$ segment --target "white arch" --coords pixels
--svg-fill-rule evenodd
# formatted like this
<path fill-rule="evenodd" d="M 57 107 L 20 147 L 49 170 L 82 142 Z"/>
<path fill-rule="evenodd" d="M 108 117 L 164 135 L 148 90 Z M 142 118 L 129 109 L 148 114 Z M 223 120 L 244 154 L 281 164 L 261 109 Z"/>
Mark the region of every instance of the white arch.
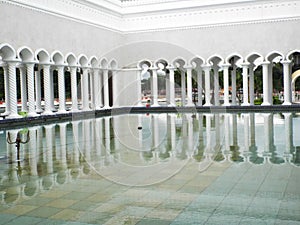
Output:
<path fill-rule="evenodd" d="M 189 64 L 195 68 L 199 68 L 203 66 L 205 62 L 205 59 L 200 56 L 196 56 L 192 58 L 189 62 Z M 193 64 L 194 62 L 196 65 L 195 67 Z"/>
<path fill-rule="evenodd" d="M 284 55 L 278 51 L 273 51 L 269 53 L 268 53 L 265 58 L 266 61 L 272 62 L 275 58 L 279 56 L 283 58 L 281 59 L 284 59 Z"/>
<path fill-rule="evenodd" d="M 286 59 L 291 60 L 292 59 L 292 55 L 295 53 L 299 53 L 300 55 L 300 49 L 295 49 L 289 52 L 288 53 L 286 57 Z"/>
<path fill-rule="evenodd" d="M 145 59 L 141 60 L 137 63 L 137 68 L 142 69 L 143 69 L 143 65 L 145 64 L 149 67 L 147 68 L 151 68 L 152 65 L 151 60 Z"/>
<path fill-rule="evenodd" d="M 94 68 L 97 68 L 99 65 L 98 58 L 96 56 L 92 56 L 89 60 L 89 64 Z"/>
<path fill-rule="evenodd" d="M 187 61 L 188 60 L 186 60 L 182 57 L 176 57 L 173 61 L 172 59 L 172 63 L 175 68 L 182 68 L 186 65 Z"/>
<path fill-rule="evenodd" d="M 74 53 L 71 52 L 69 53 L 65 56 L 65 60 L 68 65 L 71 66 L 76 66 L 77 64 L 77 58 Z"/>
<path fill-rule="evenodd" d="M 114 70 L 116 70 L 118 67 L 117 61 L 115 59 L 111 59 L 109 63 L 110 68 Z"/>
<path fill-rule="evenodd" d="M 54 64 L 59 65 L 63 65 L 64 63 L 64 57 L 62 53 L 59 51 L 58 50 L 54 51 L 51 55 L 51 59 Z"/>
<path fill-rule="evenodd" d="M 212 65 L 216 64 L 219 65 L 219 64 L 224 62 L 224 59 L 222 58 L 223 57 L 217 54 L 215 54 L 211 56 L 207 59 L 206 63 L 207 61 L 207 64 Z"/>
<path fill-rule="evenodd" d="M 20 48 L 19 48 L 17 52 L 17 54 L 18 58 L 22 60 L 24 62 L 30 62 L 34 61 L 34 53 L 29 47 L 25 46 L 24 46 Z"/>
<path fill-rule="evenodd" d="M 253 62 L 259 58 L 263 58 L 263 57 L 260 53 L 254 52 L 252 52 L 245 57 L 245 62 L 248 63 L 255 63 Z"/>
<path fill-rule="evenodd" d="M 225 60 L 226 61 L 224 62 L 229 64 L 230 63 L 230 59 L 234 57 L 235 57 L 239 58 L 233 63 L 237 63 L 235 62 L 239 60 L 244 60 L 244 58 L 242 57 L 243 56 L 238 53 L 233 53 L 229 55 L 228 55 Z"/>
<path fill-rule="evenodd" d="M 35 52 L 35 57 L 38 61 L 40 63 L 50 63 L 50 55 L 45 49 L 41 48 L 39 50 L 38 48 Z"/>
<path fill-rule="evenodd" d="M 89 66 L 88 61 L 88 59 L 86 55 L 82 54 L 81 53 L 78 57 L 78 63 L 80 66 L 87 67 Z"/>
<path fill-rule="evenodd" d="M 16 59 L 16 52 L 14 48 L 10 45 L 6 43 L 2 43 L 4 44 L 0 44 L 0 56 L 1 56 L 3 60 L 12 60 Z"/>
<path fill-rule="evenodd" d="M 100 64 L 101 68 L 103 69 L 107 69 L 108 67 L 108 61 L 105 57 L 101 59 Z"/>

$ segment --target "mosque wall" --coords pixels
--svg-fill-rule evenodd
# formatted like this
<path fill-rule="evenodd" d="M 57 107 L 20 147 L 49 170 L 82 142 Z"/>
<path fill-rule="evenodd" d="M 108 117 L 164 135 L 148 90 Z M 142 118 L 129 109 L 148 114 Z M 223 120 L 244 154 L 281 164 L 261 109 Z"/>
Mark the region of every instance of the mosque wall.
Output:
<path fill-rule="evenodd" d="M 225 59 L 225 58 L 234 53 L 237 53 L 245 57 L 251 53 L 256 52 L 264 56 L 274 51 L 278 51 L 284 55 L 298 47 L 300 43 L 299 41 L 300 31 L 298 28 L 299 20 L 285 20 L 283 21 L 275 21 L 239 24 L 233 25 L 223 25 L 211 27 L 205 27 L 158 31 L 153 32 L 133 33 L 125 35 L 124 42 L 132 46 L 136 43 L 149 42 L 166 43 L 166 49 L 168 49 L 172 44 L 176 50 L 172 56 L 169 52 L 165 51 L 165 55 L 161 48 L 155 48 L 156 45 L 151 45 L 142 52 L 145 58 L 149 57 L 149 53 L 154 59 L 165 57 L 175 58 L 176 56 L 188 57 L 191 55 L 203 57 L 206 61 L 211 55 L 218 55 Z M 186 60 L 190 60 L 192 58 L 186 58 Z M 142 58 L 140 54 L 138 58 Z M 134 60 L 126 58 L 132 61 Z"/>
<path fill-rule="evenodd" d="M 16 49 L 20 48 L 22 46 L 26 46 L 30 48 L 34 51 L 39 48 L 43 48 L 50 52 L 57 50 L 65 54 L 72 52 L 76 55 L 85 54 L 89 57 L 93 55 L 100 57 L 120 44 L 122 40 L 121 34 L 113 30 L 106 29 L 99 26 L 77 22 L 72 20 L 34 10 L 21 6 L 0 2 L 0 17 L 2 32 L 0 32 L 0 37 L 1 43 L 7 43 L 11 45 Z"/>

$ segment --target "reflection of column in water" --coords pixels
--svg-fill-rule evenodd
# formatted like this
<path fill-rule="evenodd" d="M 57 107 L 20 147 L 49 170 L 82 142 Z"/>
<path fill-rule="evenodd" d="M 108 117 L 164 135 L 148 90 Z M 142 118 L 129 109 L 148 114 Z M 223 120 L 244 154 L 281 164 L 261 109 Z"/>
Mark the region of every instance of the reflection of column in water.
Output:
<path fill-rule="evenodd" d="M 294 149 L 293 142 L 293 127 L 292 114 L 290 113 L 284 113 L 285 135 L 285 143 L 286 143 L 284 155 L 286 158 L 290 158 L 290 157 L 293 152 L 293 147 Z"/>
<path fill-rule="evenodd" d="M 187 118 L 187 114 L 182 114 L 182 130 L 181 134 L 182 144 L 181 148 L 177 148 L 178 152 L 177 154 L 179 155 L 180 159 L 185 159 L 187 155 L 186 156 L 186 152 L 188 145 L 188 140 L 187 136 L 188 135 L 187 131 L 188 129 L 187 125 L 188 127 Z"/>
<path fill-rule="evenodd" d="M 217 150 L 219 150 L 221 145 L 220 140 L 221 142 L 220 137 L 220 116 L 217 112 L 217 114 L 214 114 L 215 120 L 215 150 L 219 151 Z"/>
<path fill-rule="evenodd" d="M 79 151 L 79 121 L 72 121 L 73 138 L 73 152 L 72 157 L 73 161 L 72 162 L 74 165 L 74 170 L 79 167 L 79 160 L 80 156 Z"/>
<path fill-rule="evenodd" d="M 250 121 L 249 114 L 243 114 L 244 122 L 244 145 L 243 154 L 244 156 L 247 160 L 248 162 L 249 158 L 249 123 Z"/>
<path fill-rule="evenodd" d="M 36 138 L 37 154 L 37 158 L 38 164 L 42 164 L 44 159 L 45 159 L 46 155 L 45 156 L 45 152 L 43 148 L 43 128 L 44 127 L 40 126 L 35 129 L 37 129 L 36 132 Z"/>
<path fill-rule="evenodd" d="M 188 154 L 190 158 L 193 154 L 194 150 L 194 136 L 193 125 L 193 121 L 192 114 L 187 114 L 187 118 L 188 134 Z"/>
<path fill-rule="evenodd" d="M 272 115 L 269 113 L 265 113 L 264 116 L 264 142 L 264 152 L 263 154 L 265 158 L 265 160 L 267 160 L 269 161 L 271 147 L 271 143 L 273 126 L 272 119 L 271 120 Z"/>
<path fill-rule="evenodd" d="M 232 114 L 232 141 L 233 139 L 232 145 L 237 149 L 238 149 L 238 145 L 237 132 L 237 116 L 236 114 Z"/>
<path fill-rule="evenodd" d="M 229 114 L 225 114 L 224 117 L 224 125 L 225 125 L 224 129 L 225 135 L 224 133 L 225 137 L 225 154 L 228 154 L 228 152 L 230 149 L 230 134 L 231 130 L 230 123 L 230 116 Z"/>
<path fill-rule="evenodd" d="M 138 131 L 138 147 L 139 149 L 137 150 L 143 151 L 143 131 L 144 130 L 140 129 Z M 139 114 L 138 115 L 138 127 L 141 128 L 142 128 L 142 119 L 143 115 Z M 116 143 L 115 146 L 117 149 Z"/>
<path fill-rule="evenodd" d="M 199 114 L 198 112 L 197 117 L 198 125 L 199 129 L 198 140 L 196 153 L 195 151 L 194 156 L 195 160 L 199 162 L 202 159 L 204 150 L 203 133 L 203 114 Z"/>
<path fill-rule="evenodd" d="M 85 157 L 86 160 L 90 160 L 91 158 L 91 145 L 90 140 L 91 142 L 90 133 L 90 120 L 83 120 L 82 124 L 83 126 L 83 138 L 84 136 L 83 145 L 83 153 Z"/>
<path fill-rule="evenodd" d="M 153 114 L 152 117 L 152 127 L 153 125 L 152 129 L 153 141 L 153 145 L 152 149 L 155 151 L 155 155 L 156 159 L 158 158 L 159 142 L 159 137 L 158 120 L 158 116 L 157 114 Z"/>
<path fill-rule="evenodd" d="M 46 147 L 46 154 L 47 172 L 48 174 L 52 174 L 53 172 L 53 133 L 55 132 L 53 132 L 55 125 L 51 125 L 53 124 L 49 125 L 45 125 L 45 135 L 46 143 L 45 141 Z"/>
<path fill-rule="evenodd" d="M 95 150 L 96 156 L 101 156 L 102 142 L 102 118 L 96 118 L 94 121 L 94 134 Z M 115 122 L 114 127 L 116 124 L 116 122 L 114 121 Z"/>
<path fill-rule="evenodd" d="M 31 176 L 36 176 L 38 175 L 37 168 L 37 150 L 38 152 L 37 143 L 37 128 L 35 127 L 31 127 L 27 130 L 29 130 L 30 141 L 28 142 L 29 150 L 29 160 L 30 172 Z"/>
<path fill-rule="evenodd" d="M 105 156 L 108 163 L 112 163 L 111 153 L 110 144 L 110 117 L 106 117 L 104 118 L 105 126 L 105 151 L 106 149 Z"/>
<path fill-rule="evenodd" d="M 8 158 L 8 163 L 10 164 L 16 161 L 17 160 L 16 149 L 15 144 L 12 144 L 6 143 L 7 154 Z M 6 136 L 8 139 L 8 133 L 10 138 L 10 139 L 7 140 L 14 143 L 17 137 L 18 130 L 11 130 L 7 132 Z"/>
<path fill-rule="evenodd" d="M 66 129 L 67 123 L 61 123 L 59 124 L 60 138 L 60 156 L 62 168 L 65 169 L 67 168 L 67 162 L 66 153 L 67 155 L 66 146 Z"/>
<path fill-rule="evenodd" d="M 170 127 L 171 131 L 170 129 L 171 139 L 171 148 L 172 152 L 175 152 L 176 148 L 176 121 L 175 123 L 176 114 L 170 114 L 170 125 L 171 125 Z M 173 154 L 174 156 L 176 155 L 174 154 Z"/>
<path fill-rule="evenodd" d="M 213 116 L 212 114 L 205 114 L 206 120 L 206 147 L 204 153 L 205 157 L 209 159 L 210 159 L 210 154 L 212 149 L 211 142 L 212 141 L 211 134 L 211 120 Z"/>
<path fill-rule="evenodd" d="M 255 117 L 254 113 L 250 113 L 250 145 L 252 150 L 254 146 L 256 148 L 255 132 Z"/>

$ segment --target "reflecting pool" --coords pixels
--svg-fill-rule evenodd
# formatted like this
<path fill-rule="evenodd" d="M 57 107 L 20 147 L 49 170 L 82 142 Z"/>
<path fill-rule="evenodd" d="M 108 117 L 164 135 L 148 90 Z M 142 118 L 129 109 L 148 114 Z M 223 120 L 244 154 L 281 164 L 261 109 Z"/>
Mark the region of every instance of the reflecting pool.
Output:
<path fill-rule="evenodd" d="M 158 114 L 127 114 L 81 120 L 16 129 L 0 129 L 0 224 L 226 224 L 300 224 L 300 115 L 295 113 L 243 113 L 239 114 L 219 113 L 176 113 L 162 113 Z"/>

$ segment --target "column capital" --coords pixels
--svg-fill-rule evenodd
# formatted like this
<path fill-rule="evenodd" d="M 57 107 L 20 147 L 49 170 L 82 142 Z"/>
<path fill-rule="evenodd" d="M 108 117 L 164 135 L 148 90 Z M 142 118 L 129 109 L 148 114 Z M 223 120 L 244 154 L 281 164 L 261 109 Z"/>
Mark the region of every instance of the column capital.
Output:
<path fill-rule="evenodd" d="M 228 68 L 232 65 L 228 63 L 223 63 L 225 64 L 221 64 L 221 66 L 224 70 L 224 68 Z"/>
<path fill-rule="evenodd" d="M 58 70 L 58 68 L 62 68 L 68 66 L 67 64 L 55 64 L 52 66 L 55 66 Z"/>
<path fill-rule="evenodd" d="M 167 67 L 166 68 L 170 70 L 175 70 L 175 67 L 172 65 L 167 65 Z"/>
<path fill-rule="evenodd" d="M 239 64 L 243 67 L 249 67 L 250 65 L 250 63 L 249 62 L 246 62 Z"/>
<path fill-rule="evenodd" d="M 269 65 L 271 63 L 268 61 L 264 61 L 259 65 L 263 65 L 261 66 L 265 65 Z"/>
<path fill-rule="evenodd" d="M 279 62 L 283 63 L 281 64 L 287 64 L 288 65 L 293 61 L 289 60 L 283 60 Z"/>
<path fill-rule="evenodd" d="M 210 64 L 206 64 L 201 67 L 205 70 L 211 70 L 212 66 Z"/>
<path fill-rule="evenodd" d="M 194 68 L 190 65 L 185 66 L 183 68 L 187 70 L 189 69 L 193 69 Z"/>
<path fill-rule="evenodd" d="M 153 66 L 149 68 L 152 70 L 156 70 L 160 69 L 156 66 Z"/>

